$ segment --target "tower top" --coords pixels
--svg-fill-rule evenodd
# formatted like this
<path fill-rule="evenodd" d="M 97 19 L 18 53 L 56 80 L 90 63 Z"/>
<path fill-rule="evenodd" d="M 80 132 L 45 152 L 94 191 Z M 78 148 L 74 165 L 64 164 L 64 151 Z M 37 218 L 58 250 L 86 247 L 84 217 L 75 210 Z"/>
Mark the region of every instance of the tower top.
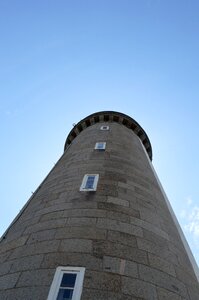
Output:
<path fill-rule="evenodd" d="M 86 128 L 96 123 L 103 122 L 116 122 L 125 126 L 131 130 L 138 136 L 146 150 L 151 161 L 152 159 L 152 149 L 150 141 L 146 133 L 140 125 L 132 118 L 125 114 L 119 112 L 111 111 L 100 111 L 102 112 L 97 112 L 92 114 L 81 120 L 81 121 L 74 125 L 73 129 L 70 132 L 66 140 L 64 150 L 65 151 L 66 149 L 77 135 Z"/>

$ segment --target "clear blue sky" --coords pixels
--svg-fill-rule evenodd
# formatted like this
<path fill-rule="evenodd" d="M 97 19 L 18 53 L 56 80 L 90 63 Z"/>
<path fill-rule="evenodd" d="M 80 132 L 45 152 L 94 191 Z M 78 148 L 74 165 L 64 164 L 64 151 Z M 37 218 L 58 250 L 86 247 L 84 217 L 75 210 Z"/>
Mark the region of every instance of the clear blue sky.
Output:
<path fill-rule="evenodd" d="M 151 141 L 153 149 L 153 163 L 197 261 L 199 264 L 199 162 L 198 158 L 199 140 L 198 136 L 199 118 L 199 1 L 189 0 L 79 0 L 37 1 L 8 0 L 0 2 L 0 86 L 1 140 L 0 155 L 1 159 L 0 220 L 0 231 L 3 232 L 50 170 L 63 152 L 65 139 L 73 124 L 91 113 L 102 110 L 116 110 L 127 114 L 137 120 L 147 133 Z"/>

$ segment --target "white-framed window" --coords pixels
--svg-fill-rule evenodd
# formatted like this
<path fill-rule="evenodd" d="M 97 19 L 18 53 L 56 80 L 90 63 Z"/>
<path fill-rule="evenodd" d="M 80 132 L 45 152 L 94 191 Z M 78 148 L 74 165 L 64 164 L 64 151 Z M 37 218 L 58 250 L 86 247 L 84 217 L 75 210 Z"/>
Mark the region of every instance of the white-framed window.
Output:
<path fill-rule="evenodd" d="M 83 281 L 84 277 L 85 269 L 84 267 L 72 267 L 58 266 L 56 270 L 50 289 L 49 294 L 47 300 L 80 300 L 82 291 Z"/>
<path fill-rule="evenodd" d="M 104 125 L 100 127 L 100 130 L 109 130 L 109 126 L 105 125 Z"/>
<path fill-rule="evenodd" d="M 95 145 L 95 149 L 98 150 L 105 150 L 106 146 L 106 142 L 97 142 Z"/>
<path fill-rule="evenodd" d="M 85 174 L 83 178 L 82 183 L 80 187 L 80 191 L 96 191 L 97 187 L 98 180 L 99 178 L 99 174 Z"/>

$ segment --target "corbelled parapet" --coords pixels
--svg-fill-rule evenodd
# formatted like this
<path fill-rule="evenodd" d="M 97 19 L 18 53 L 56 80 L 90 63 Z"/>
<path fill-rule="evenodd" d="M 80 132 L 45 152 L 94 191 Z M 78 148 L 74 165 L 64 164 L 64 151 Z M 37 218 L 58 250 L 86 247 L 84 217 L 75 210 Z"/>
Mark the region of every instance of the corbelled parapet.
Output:
<path fill-rule="evenodd" d="M 85 118 L 78 123 L 79 124 L 74 124 L 74 127 L 70 132 L 67 138 L 64 149 L 68 149 L 67 148 L 71 143 L 76 136 L 83 130 L 88 127 L 96 123 L 103 122 L 116 122 L 120 124 L 125 126 L 131 130 L 139 137 L 143 144 L 148 154 L 150 159 L 152 160 L 152 149 L 150 141 L 146 133 L 140 125 L 132 118 L 123 113 L 112 111 L 102 111 L 90 115 Z"/>

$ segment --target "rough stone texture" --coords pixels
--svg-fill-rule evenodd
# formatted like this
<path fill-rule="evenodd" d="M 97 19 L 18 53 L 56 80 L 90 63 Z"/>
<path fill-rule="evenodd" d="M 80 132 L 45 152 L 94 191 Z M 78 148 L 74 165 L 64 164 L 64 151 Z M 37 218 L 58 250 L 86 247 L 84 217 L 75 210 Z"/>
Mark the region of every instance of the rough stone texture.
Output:
<path fill-rule="evenodd" d="M 121 276 L 120 276 L 116 274 L 110 274 L 106 272 L 100 272 L 92 271 L 88 271 L 85 277 L 84 282 L 84 286 L 87 288 L 101 290 L 107 291 L 111 291 L 116 293 L 121 291 Z"/>
<path fill-rule="evenodd" d="M 161 271 L 168 273 L 168 274 L 173 276 L 176 277 L 176 275 L 174 267 L 171 263 L 155 255 L 148 253 L 149 263 L 151 267 L 158 269 Z"/>
<path fill-rule="evenodd" d="M 171 300 L 169 299 L 176 300 L 185 300 L 185 298 L 182 298 L 182 297 L 167 290 L 160 288 L 156 289 L 158 290 L 158 299 L 161 300 Z"/>
<path fill-rule="evenodd" d="M 65 239 L 67 240 L 62 240 L 60 245 L 59 250 L 61 252 L 72 252 L 91 253 L 92 251 L 92 242 L 91 240 L 77 239 Z"/>
<path fill-rule="evenodd" d="M 117 242 L 122 244 L 127 245 L 133 248 L 137 248 L 137 242 L 135 237 L 129 234 L 121 232 L 113 231 L 108 231 L 108 235 L 107 239 L 110 241 L 117 243 Z"/>
<path fill-rule="evenodd" d="M 49 287 L 47 286 L 42 286 L 38 287 L 26 287 L 10 289 L 2 291 L 0 291 L 0 299 L 3 300 L 17 300 L 21 299 L 26 300 L 34 300 L 32 299 L 42 300 L 46 299 L 46 295 L 48 294 Z"/>
<path fill-rule="evenodd" d="M 127 295 L 124 296 L 124 294 L 107 291 L 102 290 L 90 289 L 84 288 L 82 296 L 83 299 L 92 300 L 105 300 L 103 299 L 112 300 L 141 300 L 144 298 L 140 298 L 134 297 Z"/>
<path fill-rule="evenodd" d="M 86 268 L 83 291 L 81 300 L 198 300 L 199 286 L 183 245 L 167 207 L 163 196 L 150 166 L 145 152 L 138 137 L 133 131 L 122 124 L 123 118 L 116 122 L 109 121 L 110 131 L 101 131 L 100 127 L 107 124 L 100 115 L 100 122 L 86 128 L 86 123 L 82 124 L 83 131 L 75 137 L 61 158 L 38 189 L 33 195 L 27 206 L 5 235 L 0 244 L 0 299 L 5 300 L 16 299 L 37 300 L 46 300 L 53 277 L 57 266 L 73 266 Z M 79 192 L 80 185 L 85 174 L 99 174 L 99 180 L 96 192 Z M 106 141 L 106 151 L 94 151 L 95 142 Z"/>
<path fill-rule="evenodd" d="M 34 256 L 23 257 L 19 259 L 14 260 L 10 261 L 12 262 L 12 266 L 10 272 L 15 272 L 29 270 L 38 269 L 40 267 L 43 260 L 43 255 L 32 255 Z"/>
<path fill-rule="evenodd" d="M 114 257 L 104 256 L 103 259 L 103 270 L 106 272 L 115 273 L 128 276 L 135 278 L 138 278 L 138 273 L 137 264 L 131 261 L 126 261 L 128 260 L 121 259 Z"/>
<path fill-rule="evenodd" d="M 20 273 L 15 273 L 6 275 L 0 277 L 0 289 L 3 290 L 14 288 L 16 284 L 19 277 Z"/>
<path fill-rule="evenodd" d="M 16 286 L 18 287 L 31 286 L 44 286 L 49 284 L 52 279 L 54 272 L 54 270 L 44 269 L 43 270 L 39 269 L 41 270 L 36 270 L 26 271 L 22 272 L 22 273 L 18 281 Z"/>
<path fill-rule="evenodd" d="M 169 275 L 158 270 L 153 269 L 153 268 L 142 265 L 139 265 L 139 272 L 140 278 L 144 280 L 145 281 L 150 282 L 159 286 L 160 287 L 164 287 L 171 291 L 180 295 L 188 299 L 187 289 L 186 288 L 184 284 L 177 279 L 170 276 Z"/>
<path fill-rule="evenodd" d="M 141 280 L 135 279 L 133 280 L 127 277 L 122 277 L 122 291 L 124 295 L 130 295 L 140 297 L 147 300 L 158 300 L 155 286 Z"/>
<path fill-rule="evenodd" d="M 44 259 L 41 266 L 43 268 L 47 268 L 47 267 L 56 269 L 55 268 L 58 266 L 65 266 L 70 265 L 78 267 L 84 267 L 87 269 L 91 270 L 102 271 L 102 259 L 94 256 L 90 254 L 84 254 L 83 257 L 84 258 L 82 261 L 82 253 L 73 253 L 59 252 L 57 253 L 50 253 L 44 256 Z"/>
<path fill-rule="evenodd" d="M 106 240 L 107 231 L 103 229 L 99 229 L 95 227 L 83 226 L 74 226 L 76 227 L 70 226 L 66 226 L 68 227 L 62 228 L 57 230 L 55 236 L 56 239 L 76 238 L 80 238 L 98 240 Z"/>

